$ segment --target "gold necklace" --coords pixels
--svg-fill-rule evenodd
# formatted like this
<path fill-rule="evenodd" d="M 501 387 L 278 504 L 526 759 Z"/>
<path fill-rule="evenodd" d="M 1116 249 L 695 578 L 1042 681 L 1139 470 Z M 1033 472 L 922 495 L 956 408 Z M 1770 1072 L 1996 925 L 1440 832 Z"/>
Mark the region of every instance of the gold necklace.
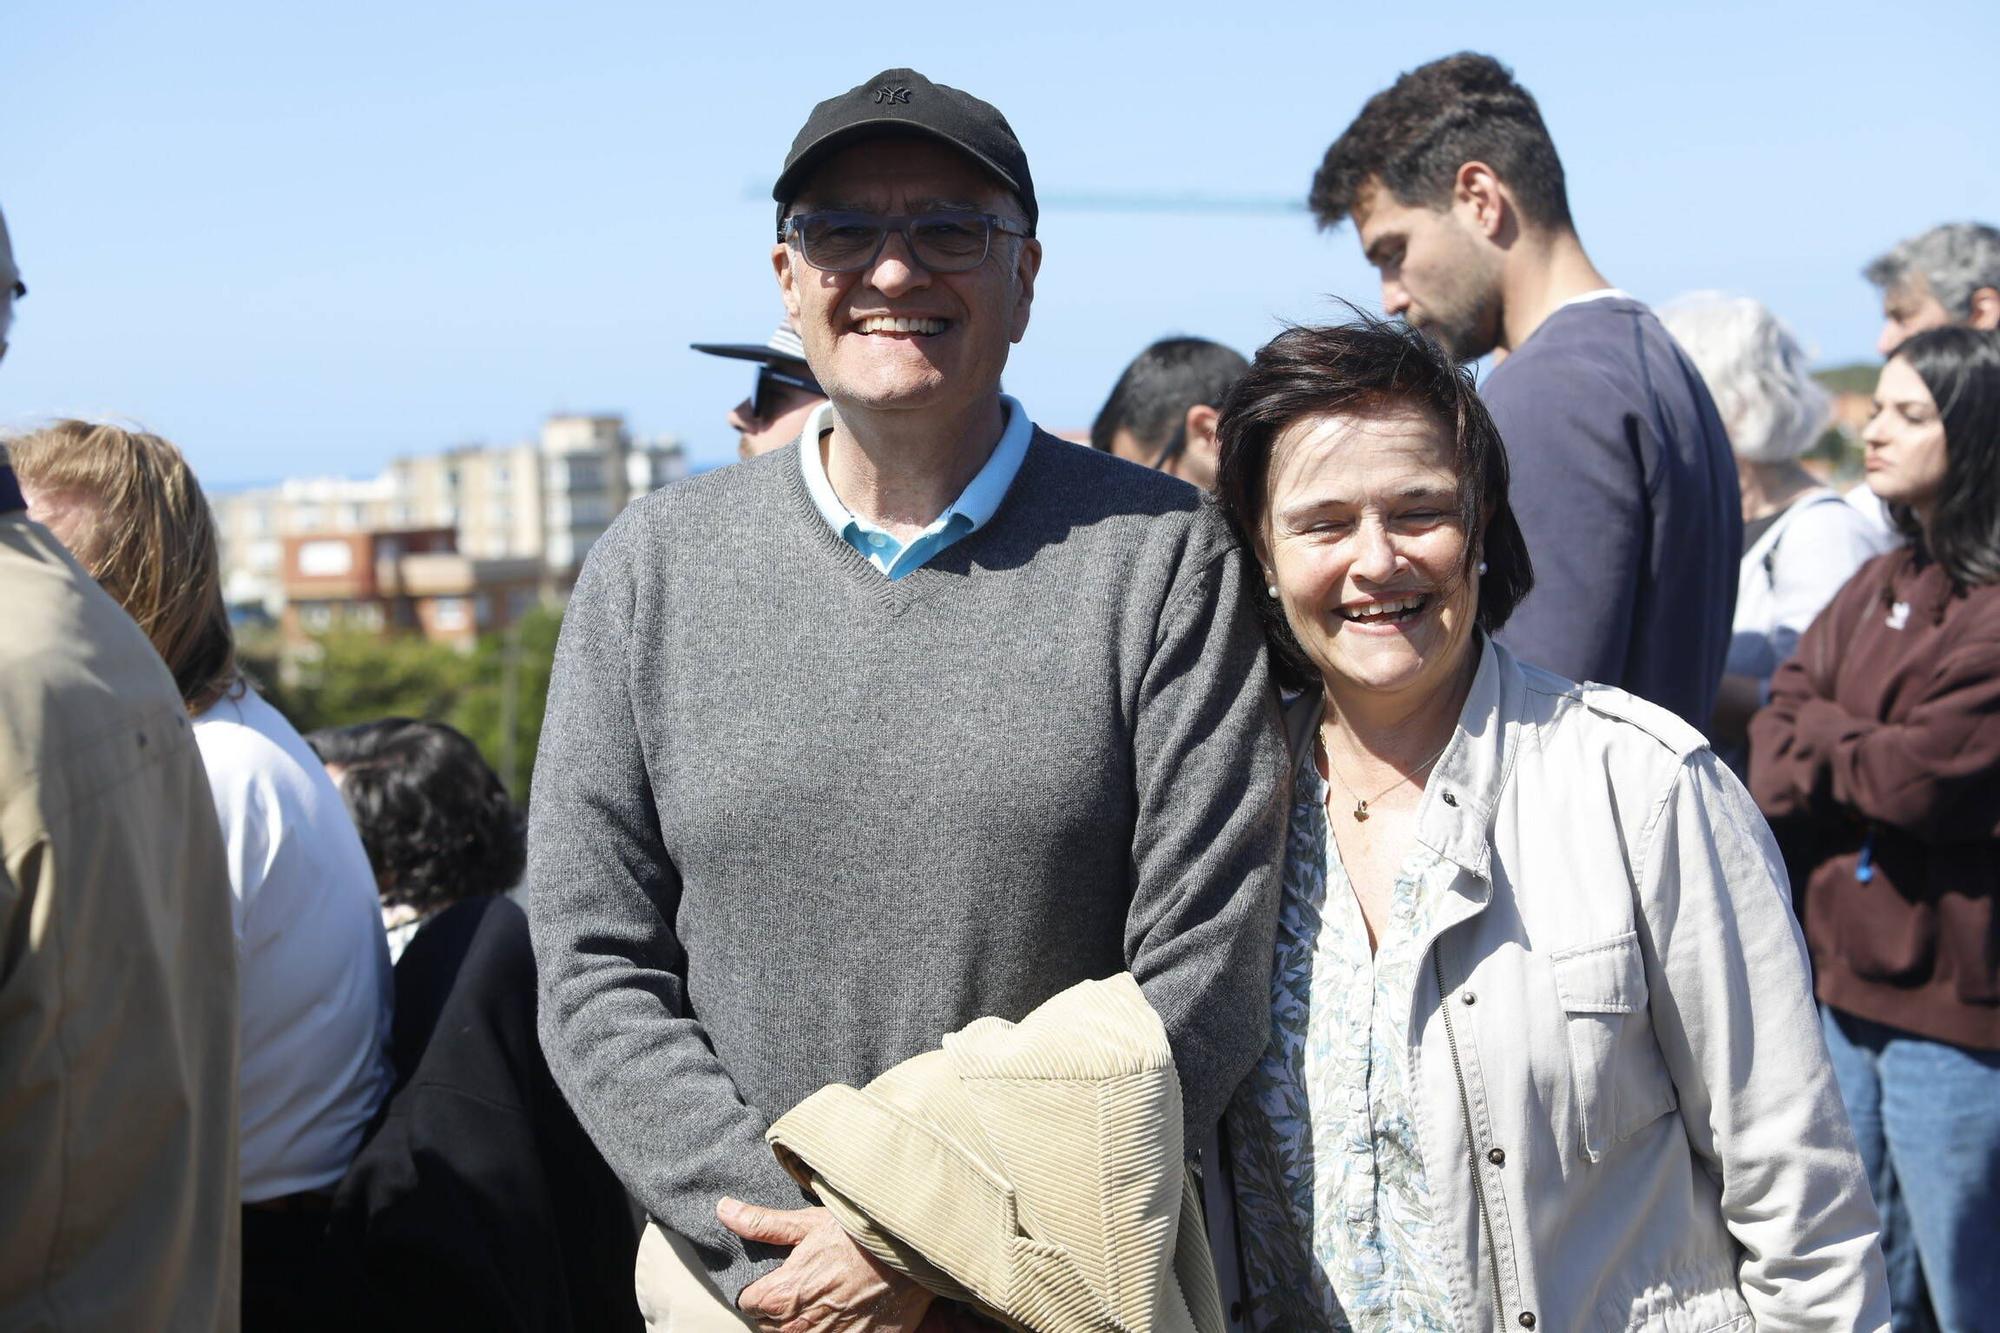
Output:
<path fill-rule="evenodd" d="M 1451 737 L 1428 759 L 1408 773 L 1401 776 L 1373 796 L 1365 799 L 1358 796 L 1339 774 L 1322 726 L 1317 735 L 1326 761 L 1327 771 L 1355 803 L 1351 816 L 1357 821 L 1365 821 L 1370 817 L 1369 806 L 1405 783 L 1412 781 L 1431 767 L 1440 758 L 1451 742 Z"/>

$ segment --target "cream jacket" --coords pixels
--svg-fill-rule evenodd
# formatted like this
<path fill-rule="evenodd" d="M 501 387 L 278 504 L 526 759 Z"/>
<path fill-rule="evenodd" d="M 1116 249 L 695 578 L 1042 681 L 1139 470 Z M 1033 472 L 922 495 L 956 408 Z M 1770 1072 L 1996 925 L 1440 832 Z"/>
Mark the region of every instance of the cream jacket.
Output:
<path fill-rule="evenodd" d="M 1416 837 L 1459 868 L 1410 1016 L 1412 1099 L 1459 1326 L 1467 1331 L 1885 1329 L 1888 1313 L 1877 1216 L 1825 1053 L 1782 863 L 1754 803 L 1694 730 L 1670 713 L 1611 687 L 1571 684 L 1487 642 L 1457 732 L 1426 785 Z M 1287 712 L 1294 737 L 1310 737 L 1320 706 L 1309 696 Z"/>
<path fill-rule="evenodd" d="M 213 802 L 188 719 L 171 677 L 142 632 L 45 529 L 15 510 L 0 519 L 0 945 L 0 1329 L 231 1331 L 239 1325 L 239 1232 L 236 1081 L 236 975 L 229 875 Z"/>
<path fill-rule="evenodd" d="M 773 1125 L 767 1135 L 780 1160 L 878 1259 L 947 1298 L 968 1302 L 1013 1327 L 1044 1333 L 1223 1333 L 1222 1314 L 1196 1190 L 1184 1166 L 1181 1094 L 1164 1028 L 1130 974 L 1071 986 L 1015 1024 L 988 1017 L 944 1038 L 944 1048 L 904 1061 L 859 1090 L 836 1084 L 811 1095 Z"/>

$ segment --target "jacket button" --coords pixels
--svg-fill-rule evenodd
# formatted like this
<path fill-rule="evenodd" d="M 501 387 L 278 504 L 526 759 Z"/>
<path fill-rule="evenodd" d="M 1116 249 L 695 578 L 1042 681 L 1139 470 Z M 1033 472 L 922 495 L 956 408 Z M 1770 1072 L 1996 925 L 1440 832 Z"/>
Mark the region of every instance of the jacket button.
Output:
<path fill-rule="evenodd" d="M 1446 805 L 1456 807 L 1458 803 L 1455 795 L 1449 792 L 1442 793 L 1442 799 Z"/>
<path fill-rule="evenodd" d="M 1467 989 L 1461 993 L 1460 998 L 1463 1005 L 1472 1005 L 1476 1003 L 1476 995 L 1474 991 Z"/>
<path fill-rule="evenodd" d="M 1536 1326 L 1536 1317 L 1532 1311 L 1522 1311 L 1518 1318 L 1518 1322 L 1523 1328 L 1532 1329 Z"/>
<path fill-rule="evenodd" d="M 1504 1149 L 1494 1146 L 1487 1154 L 1488 1161 L 1497 1166 L 1503 1166 L 1506 1159 Z"/>

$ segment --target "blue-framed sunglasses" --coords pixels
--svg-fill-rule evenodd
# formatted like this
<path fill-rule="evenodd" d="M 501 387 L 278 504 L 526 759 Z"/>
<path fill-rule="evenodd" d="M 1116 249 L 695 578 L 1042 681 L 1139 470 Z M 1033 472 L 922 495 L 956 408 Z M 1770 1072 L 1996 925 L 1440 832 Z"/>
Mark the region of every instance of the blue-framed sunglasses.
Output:
<path fill-rule="evenodd" d="M 785 219 L 780 237 L 796 246 L 807 263 L 820 271 L 840 273 L 862 271 L 876 263 L 891 233 L 901 235 L 912 258 L 929 271 L 940 273 L 964 272 L 977 268 L 987 259 L 995 232 L 1025 237 L 1033 233 L 1026 224 L 988 213 L 963 210 L 941 210 L 909 215 L 886 215 L 843 210 L 801 212 Z"/>

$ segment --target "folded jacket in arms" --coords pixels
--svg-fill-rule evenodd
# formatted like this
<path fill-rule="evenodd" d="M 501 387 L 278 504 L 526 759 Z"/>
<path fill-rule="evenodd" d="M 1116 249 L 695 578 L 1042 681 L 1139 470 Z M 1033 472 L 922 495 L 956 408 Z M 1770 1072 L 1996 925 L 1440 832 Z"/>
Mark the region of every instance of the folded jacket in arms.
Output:
<path fill-rule="evenodd" d="M 807 1098 L 773 1125 L 766 1136 L 778 1158 L 876 1258 L 934 1291 L 1030 1333 L 1221 1333 L 1225 1326 L 1195 1184 L 1186 1171 L 1180 1086 L 1164 1028 L 1130 974 L 1077 984 L 1041 1005 L 1018 1024 L 987 1017 L 945 1037 L 942 1049 L 905 1060 L 859 1090 L 834 1083 Z"/>

